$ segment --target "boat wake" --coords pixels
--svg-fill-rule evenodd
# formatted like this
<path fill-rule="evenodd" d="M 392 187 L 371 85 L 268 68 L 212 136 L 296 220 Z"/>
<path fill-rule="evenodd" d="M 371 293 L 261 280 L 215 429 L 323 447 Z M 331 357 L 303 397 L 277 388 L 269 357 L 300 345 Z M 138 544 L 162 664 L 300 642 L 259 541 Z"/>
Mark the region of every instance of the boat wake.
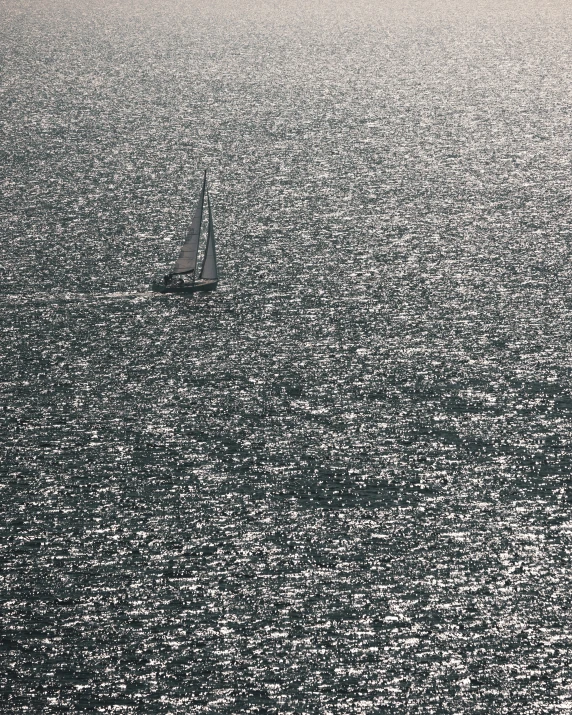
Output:
<path fill-rule="evenodd" d="M 121 291 L 94 293 L 70 292 L 39 292 L 26 296 L 19 294 L 0 294 L 0 302 L 9 303 L 27 304 L 32 303 L 44 303 L 48 304 L 59 303 L 89 303 L 104 300 L 127 300 L 136 301 L 147 300 L 153 297 L 154 294 L 148 290 L 137 290 L 135 291 Z"/>

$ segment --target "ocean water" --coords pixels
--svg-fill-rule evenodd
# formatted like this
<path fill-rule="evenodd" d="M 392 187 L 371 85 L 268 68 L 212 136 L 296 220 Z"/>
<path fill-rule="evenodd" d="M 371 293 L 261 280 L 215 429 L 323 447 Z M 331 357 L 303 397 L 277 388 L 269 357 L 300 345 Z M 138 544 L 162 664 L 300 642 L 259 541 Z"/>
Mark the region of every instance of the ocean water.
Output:
<path fill-rule="evenodd" d="M 260 2 L 13 0 L 0 4 L 1 269 L 0 452 L 0 712 L 23 713 L 545 714 L 572 711 L 572 493 L 571 269 L 572 215 L 572 14 L 568 2 L 373 1 Z M 156 296 L 147 291 L 151 278 L 169 269 L 199 191 L 202 167 L 208 167 L 221 276 L 218 292 L 191 298 Z"/>

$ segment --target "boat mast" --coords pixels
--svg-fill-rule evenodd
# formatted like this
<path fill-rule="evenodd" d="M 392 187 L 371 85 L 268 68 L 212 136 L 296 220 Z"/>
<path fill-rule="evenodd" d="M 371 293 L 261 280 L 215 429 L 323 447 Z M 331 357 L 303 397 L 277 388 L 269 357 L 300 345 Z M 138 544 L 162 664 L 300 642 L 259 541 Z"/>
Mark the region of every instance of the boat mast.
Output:
<path fill-rule="evenodd" d="M 204 169 L 204 175 L 203 184 L 201 194 L 201 207 L 199 227 L 197 246 L 197 250 L 200 240 L 200 236 L 203 214 L 204 204 L 204 200 L 206 188 L 207 173 L 207 169 Z M 196 277 L 197 267 L 195 261 L 195 267 L 193 273 L 192 285 L 194 288 Z"/>

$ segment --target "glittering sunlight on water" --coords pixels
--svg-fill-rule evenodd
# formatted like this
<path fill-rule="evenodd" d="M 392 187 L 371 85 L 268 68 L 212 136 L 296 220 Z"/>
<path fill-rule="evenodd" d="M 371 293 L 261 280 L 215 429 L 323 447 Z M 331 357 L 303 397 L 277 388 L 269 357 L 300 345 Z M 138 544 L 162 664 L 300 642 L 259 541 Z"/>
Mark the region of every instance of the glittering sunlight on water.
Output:
<path fill-rule="evenodd" d="M 552 713 L 572 710 L 570 663 L 571 430 L 571 21 L 567 6 L 554 3 L 342 2 L 100 2 L 16 0 L 3 6 L 2 157 L 0 314 L 2 321 L 0 479 L 2 572 L 1 711 L 8 713 Z M 153 295 L 147 285 L 175 259 L 205 165 L 209 168 L 221 278 L 217 293 L 190 298 Z"/>

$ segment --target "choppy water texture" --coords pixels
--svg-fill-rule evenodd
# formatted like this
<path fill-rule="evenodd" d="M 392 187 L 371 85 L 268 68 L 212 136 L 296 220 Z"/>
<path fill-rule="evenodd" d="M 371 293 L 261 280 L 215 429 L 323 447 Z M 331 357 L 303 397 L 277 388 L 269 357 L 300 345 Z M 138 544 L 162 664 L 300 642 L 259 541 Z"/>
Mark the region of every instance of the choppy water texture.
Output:
<path fill-rule="evenodd" d="M 567 2 L 276 2 L 23 2 L 1 4 L 2 268 L 1 461 L 2 637 L 2 713 L 546 713 L 571 711 L 571 278 L 571 12 Z M 145 286 L 174 259 L 205 165 L 209 165 L 222 277 L 217 293 L 193 298 L 153 297 Z"/>

